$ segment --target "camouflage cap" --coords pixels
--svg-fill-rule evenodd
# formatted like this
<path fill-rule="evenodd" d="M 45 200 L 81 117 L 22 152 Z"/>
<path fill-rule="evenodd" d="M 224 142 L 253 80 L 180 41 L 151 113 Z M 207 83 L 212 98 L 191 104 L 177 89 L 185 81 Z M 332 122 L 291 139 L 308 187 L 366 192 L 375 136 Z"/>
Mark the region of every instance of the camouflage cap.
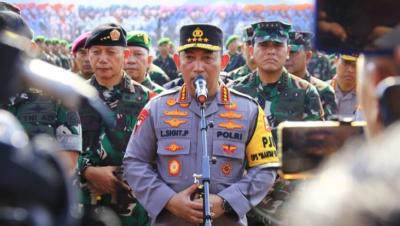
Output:
<path fill-rule="evenodd" d="M 178 48 L 178 52 L 191 48 L 198 48 L 205 49 L 213 51 L 220 51 L 223 47 L 223 34 L 222 30 L 218 27 L 213 25 L 207 24 L 194 24 L 188 25 L 183 26 L 180 30 L 180 44 Z"/>
<path fill-rule="evenodd" d="M 230 36 L 229 36 L 226 42 L 225 47 L 228 48 L 230 44 L 239 39 L 240 37 L 237 35 L 232 35 Z"/>
<path fill-rule="evenodd" d="M 270 22 L 261 22 L 253 24 L 252 23 L 252 27 L 254 31 L 254 43 L 264 42 L 269 41 L 280 43 L 286 43 L 288 39 L 288 33 L 291 28 L 291 25 L 289 24 L 278 21 L 272 21 Z"/>
<path fill-rule="evenodd" d="M 171 40 L 167 37 L 163 37 L 159 39 L 157 43 L 158 46 L 160 46 L 167 43 L 171 43 Z"/>
<path fill-rule="evenodd" d="M 243 42 L 247 42 L 247 43 L 252 41 L 254 33 L 252 26 L 246 26 L 243 31 L 242 36 L 242 40 Z"/>
<path fill-rule="evenodd" d="M 150 49 L 152 39 L 151 41 L 151 39 L 147 33 L 142 31 L 131 31 L 127 33 L 127 45 L 130 46 L 137 46 L 142 47 L 148 50 Z"/>
<path fill-rule="evenodd" d="M 300 50 L 304 50 L 306 51 L 311 50 L 312 40 L 313 34 L 309 32 L 289 32 L 289 44 L 291 49 L 289 50 L 292 52 L 299 52 Z"/>
<path fill-rule="evenodd" d="M 126 36 L 126 32 L 122 27 L 121 25 L 114 23 L 108 23 L 97 26 L 93 31 L 92 31 L 90 36 L 87 39 L 85 44 L 85 48 L 90 48 L 90 47 L 95 45 L 106 46 L 119 46 L 126 47 L 127 45 Z"/>

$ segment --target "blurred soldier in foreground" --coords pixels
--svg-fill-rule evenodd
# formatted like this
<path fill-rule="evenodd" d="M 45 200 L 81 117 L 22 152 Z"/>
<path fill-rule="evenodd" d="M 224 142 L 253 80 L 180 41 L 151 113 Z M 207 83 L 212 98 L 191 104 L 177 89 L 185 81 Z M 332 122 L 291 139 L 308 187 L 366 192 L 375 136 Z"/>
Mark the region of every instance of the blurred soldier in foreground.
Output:
<path fill-rule="evenodd" d="M 160 93 L 166 89 L 157 84 L 153 82 L 148 74 L 148 71 L 151 64 L 153 58 L 150 54 L 149 49 L 151 45 L 151 39 L 147 33 L 138 31 L 127 32 L 127 43 L 130 53 L 129 58 L 125 59 L 124 70 L 132 79 L 153 91 L 157 93 Z"/>
<path fill-rule="evenodd" d="M 316 87 L 320 96 L 322 105 L 324 110 L 324 118 L 329 119 L 332 115 L 336 113 L 337 109 L 335 98 L 335 93 L 332 87 L 328 84 L 316 78 L 309 73 L 307 69 L 307 63 L 311 58 L 312 54 L 311 47 L 311 43 L 312 33 L 304 32 L 289 32 L 290 56 L 285 65 L 289 73 L 291 73 L 309 82 Z"/>
<path fill-rule="evenodd" d="M 68 109 L 57 99 L 46 94 L 41 90 L 29 88 L 28 89 L 18 90 L 15 95 L 11 96 L 3 106 L 8 111 L 15 115 L 24 127 L 30 138 L 43 133 L 50 136 L 59 142 L 63 151 L 61 154 L 67 163 L 71 173 L 75 170 L 78 157 L 82 149 L 82 136 L 80 120 L 77 111 Z M 30 29 L 20 15 L 10 11 L 0 11 L 0 21 L 3 28 L 16 33 L 28 39 L 33 38 Z"/>
<path fill-rule="evenodd" d="M 90 79 L 94 73 L 92 67 L 91 67 L 88 55 L 88 51 L 84 46 L 87 39 L 90 35 L 90 32 L 86 32 L 77 37 L 74 41 L 72 45 L 71 52 L 73 64 L 75 65 L 77 71 L 74 72 L 81 76 L 81 77 L 85 79 Z"/>
<path fill-rule="evenodd" d="M 367 122 L 367 133 L 370 139 L 368 144 L 352 143 L 339 152 L 322 167 L 317 177 L 301 187 L 295 195 L 287 210 L 287 221 L 285 225 L 298 225 L 311 226 L 324 225 L 383 226 L 400 225 L 398 195 L 400 191 L 399 177 L 400 167 L 398 142 L 400 128 L 400 124 L 395 122 L 399 119 L 398 101 L 400 84 L 399 80 L 400 68 L 399 46 L 400 34 L 399 29 L 395 31 L 382 37 L 375 42 L 376 49 L 362 55 L 357 63 L 358 85 L 358 94 L 360 98 L 360 104 Z M 390 99 L 382 95 L 386 88 L 395 91 Z"/>
<path fill-rule="evenodd" d="M 137 201 L 128 185 L 124 181 L 121 166 L 125 149 L 140 111 L 154 94 L 149 90 L 131 79 L 123 70 L 124 58 L 128 57 L 129 52 L 126 48 L 126 31 L 119 25 L 111 23 L 100 25 L 93 30 L 87 39 L 84 48 L 88 49 L 90 63 L 94 71 L 94 75 L 88 82 L 97 89 L 102 99 L 113 112 L 114 128 L 108 128 L 97 113 L 87 105 L 82 106 L 79 112 L 82 120 L 83 138 L 83 152 L 79 160 L 79 167 L 83 196 L 81 200 L 85 211 L 89 211 L 97 206 L 107 206 L 113 208 L 115 212 L 119 214 L 122 225 L 126 226 L 141 225 L 146 225 L 148 221 L 147 214 Z"/>
<path fill-rule="evenodd" d="M 208 96 L 206 103 L 206 118 L 214 121 L 214 127 L 208 129 L 207 136 L 208 142 L 207 146 L 217 160 L 215 165 L 211 165 L 210 198 L 213 225 L 222 226 L 247 225 L 246 213 L 263 198 L 272 185 L 276 175 L 275 169 L 278 160 L 269 127 L 262 109 L 251 98 L 229 89 L 224 84 L 219 82 L 219 74 L 230 58 L 226 55 L 222 55 L 223 39 L 221 29 L 212 25 L 202 24 L 184 25 L 180 31 L 180 45 L 178 49 L 180 58 L 180 66 L 185 82 L 182 88 L 164 92 L 149 103 L 140 114 L 139 119 L 128 145 L 124 160 L 124 169 L 129 183 L 140 201 L 149 213 L 152 220 L 152 225 L 197 225 L 203 223 L 203 201 L 197 197 L 198 185 L 193 183 L 193 173 L 201 172 L 202 149 L 198 142 L 200 135 L 200 106 L 195 94 L 194 79 L 201 74 L 207 82 Z"/>

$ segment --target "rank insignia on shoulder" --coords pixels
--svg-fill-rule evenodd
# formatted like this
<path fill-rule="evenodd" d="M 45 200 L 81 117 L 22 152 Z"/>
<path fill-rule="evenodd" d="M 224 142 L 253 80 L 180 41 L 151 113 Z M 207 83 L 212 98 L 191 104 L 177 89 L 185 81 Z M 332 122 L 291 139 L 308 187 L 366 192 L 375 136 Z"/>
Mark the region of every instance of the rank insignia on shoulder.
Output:
<path fill-rule="evenodd" d="M 181 162 L 180 164 L 179 160 L 175 159 L 171 159 L 168 163 L 168 172 L 170 176 L 179 176 L 179 175 L 181 171 Z"/>
<path fill-rule="evenodd" d="M 173 143 L 169 145 L 164 148 L 169 151 L 174 152 L 181 150 L 183 150 L 183 146 L 178 145 L 175 143 Z"/>
<path fill-rule="evenodd" d="M 243 128 L 243 126 L 232 121 L 228 121 L 228 122 L 218 124 L 219 127 L 229 129 L 239 129 Z"/>
<path fill-rule="evenodd" d="M 232 102 L 229 104 L 224 105 L 224 108 L 227 110 L 236 110 L 237 108 L 237 104 L 234 102 Z"/>
<path fill-rule="evenodd" d="M 189 107 L 190 104 L 188 103 L 180 103 L 180 105 L 182 108 L 186 108 Z"/>
<path fill-rule="evenodd" d="M 169 98 L 168 100 L 167 98 L 166 104 L 171 107 L 172 105 L 173 107 L 176 103 L 177 102 L 175 98 Z"/>
<path fill-rule="evenodd" d="M 173 119 L 165 120 L 164 122 L 172 127 L 176 128 L 182 125 L 183 124 L 187 123 L 187 120 L 180 120 L 176 118 L 171 118 Z"/>
<path fill-rule="evenodd" d="M 228 112 L 224 112 L 219 114 L 220 117 L 230 119 L 238 119 L 242 118 L 242 115 L 241 114 L 230 111 Z"/>
<path fill-rule="evenodd" d="M 232 164 L 229 162 L 223 162 L 225 163 L 221 164 L 221 172 L 224 174 L 222 175 L 229 176 L 231 174 L 232 170 Z"/>
<path fill-rule="evenodd" d="M 173 111 L 166 111 L 162 112 L 165 114 L 163 115 L 170 116 L 179 116 L 183 117 L 188 116 L 188 112 L 184 111 L 180 111 L 177 109 Z"/>
<path fill-rule="evenodd" d="M 237 147 L 233 145 L 228 144 L 224 144 L 223 143 L 222 148 L 224 152 L 225 153 L 229 154 L 233 154 L 237 149 Z"/>

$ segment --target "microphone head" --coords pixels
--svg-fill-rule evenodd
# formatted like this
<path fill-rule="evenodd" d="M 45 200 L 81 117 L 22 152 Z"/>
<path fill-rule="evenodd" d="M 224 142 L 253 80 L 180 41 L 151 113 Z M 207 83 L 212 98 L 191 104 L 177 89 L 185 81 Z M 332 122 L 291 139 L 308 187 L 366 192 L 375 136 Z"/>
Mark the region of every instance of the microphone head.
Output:
<path fill-rule="evenodd" d="M 202 75 L 199 75 L 194 79 L 193 84 L 196 90 L 195 91 L 196 97 L 198 102 L 202 104 L 207 100 L 208 89 L 207 88 L 207 82 Z"/>

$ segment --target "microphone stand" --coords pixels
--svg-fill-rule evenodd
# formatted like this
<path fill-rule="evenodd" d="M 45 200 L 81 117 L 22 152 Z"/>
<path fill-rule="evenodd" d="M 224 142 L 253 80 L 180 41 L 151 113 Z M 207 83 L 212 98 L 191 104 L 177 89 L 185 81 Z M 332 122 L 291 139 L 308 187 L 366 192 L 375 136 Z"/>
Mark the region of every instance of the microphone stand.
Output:
<path fill-rule="evenodd" d="M 200 113 L 201 117 L 200 124 L 201 137 L 202 147 L 202 174 L 200 175 L 194 174 L 193 176 L 195 179 L 195 183 L 199 183 L 199 179 L 201 179 L 202 186 L 203 204 L 203 226 L 211 226 L 211 215 L 209 198 L 210 194 L 209 192 L 210 178 L 210 157 L 208 156 L 207 139 L 206 135 L 207 135 L 208 124 L 206 123 L 205 114 L 205 103 L 200 103 Z"/>

